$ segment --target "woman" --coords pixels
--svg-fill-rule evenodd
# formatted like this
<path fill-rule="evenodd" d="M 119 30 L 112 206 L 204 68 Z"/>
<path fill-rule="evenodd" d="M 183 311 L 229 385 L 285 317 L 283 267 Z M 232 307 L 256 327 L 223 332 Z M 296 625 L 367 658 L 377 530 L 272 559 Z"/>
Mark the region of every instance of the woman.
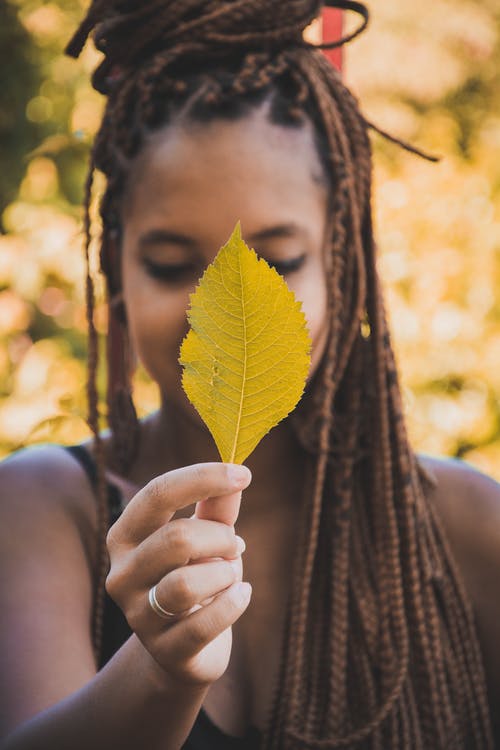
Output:
<path fill-rule="evenodd" d="M 492 480 L 457 462 L 417 458 L 410 449 L 404 428 L 397 376 L 377 278 L 370 208 L 371 170 L 368 125 L 323 54 L 302 41 L 302 31 L 321 9 L 315 0 L 178 1 L 110 2 L 95 0 L 68 49 L 77 56 L 91 30 L 104 56 L 93 83 L 109 100 L 94 148 L 87 190 L 87 225 L 94 167 L 108 180 L 102 202 L 102 264 L 109 290 L 108 364 L 110 436 L 98 434 L 92 278 L 87 278 L 90 355 L 89 401 L 96 443 L 67 450 L 55 447 L 26 451 L 2 466 L 2 569 L 10 572 L 2 592 L 6 665 L 2 671 L 7 748 L 280 748 L 491 748 L 500 741 L 500 726 L 494 710 L 500 698 L 499 598 L 496 594 L 500 559 L 500 491 Z M 299 408 L 262 441 L 244 468 L 219 463 L 213 442 L 181 390 L 178 349 L 185 332 L 189 292 L 240 219 L 245 239 L 284 276 L 303 306 L 313 343 L 311 374 Z M 161 409 L 138 424 L 129 393 L 132 350 L 160 387 Z M 339 6 L 366 12 L 358 3 L 335 2 Z"/>

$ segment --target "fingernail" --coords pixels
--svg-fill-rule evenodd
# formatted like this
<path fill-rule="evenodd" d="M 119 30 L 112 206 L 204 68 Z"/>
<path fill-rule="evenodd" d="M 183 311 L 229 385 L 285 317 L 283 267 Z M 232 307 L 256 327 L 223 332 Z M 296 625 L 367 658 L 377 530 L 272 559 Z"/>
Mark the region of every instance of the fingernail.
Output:
<path fill-rule="evenodd" d="M 240 536 L 236 535 L 235 540 L 236 538 L 237 548 L 237 554 L 240 555 L 245 551 L 246 547 L 245 541 Z"/>
<path fill-rule="evenodd" d="M 250 583 L 246 582 L 240 582 L 234 586 L 233 591 L 233 595 L 238 604 L 243 604 L 247 603 L 250 598 L 252 590 Z"/>
<path fill-rule="evenodd" d="M 248 468 L 242 465 L 232 464 L 228 466 L 228 477 L 231 483 L 238 487 L 243 485 L 247 485 L 251 476 Z"/>

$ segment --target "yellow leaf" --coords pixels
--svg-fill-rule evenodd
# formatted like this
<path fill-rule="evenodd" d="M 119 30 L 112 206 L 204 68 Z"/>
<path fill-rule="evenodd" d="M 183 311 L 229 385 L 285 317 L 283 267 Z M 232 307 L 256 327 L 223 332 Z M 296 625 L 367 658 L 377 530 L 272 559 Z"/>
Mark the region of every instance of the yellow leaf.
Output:
<path fill-rule="evenodd" d="M 191 327 L 181 346 L 179 361 L 184 367 L 182 382 L 186 394 L 201 416 L 213 436 L 223 461 L 241 463 L 245 460 L 266 433 L 293 410 L 302 395 L 310 364 L 310 340 L 301 306 L 280 275 L 243 242 L 239 222 L 230 239 L 206 270 L 190 300 L 188 317 Z"/>

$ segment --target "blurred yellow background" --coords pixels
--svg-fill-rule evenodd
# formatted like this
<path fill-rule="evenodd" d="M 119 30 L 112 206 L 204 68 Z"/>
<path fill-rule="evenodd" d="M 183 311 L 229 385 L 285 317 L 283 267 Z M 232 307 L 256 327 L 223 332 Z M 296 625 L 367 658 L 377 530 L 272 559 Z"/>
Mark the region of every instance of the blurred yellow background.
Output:
<path fill-rule="evenodd" d="M 394 0 L 371 2 L 372 20 L 368 32 L 349 46 L 345 59 L 345 78 L 361 101 L 366 118 L 391 133 L 443 158 L 438 165 L 428 163 L 373 135 L 376 228 L 380 252 L 380 271 L 386 285 L 386 297 L 402 379 L 410 433 L 418 451 L 462 457 L 500 480 L 500 7 L 497 0 L 420 0 L 418 5 Z M 85 372 L 86 326 L 83 293 L 81 198 L 88 154 L 103 102 L 87 82 L 97 57 L 90 44 L 78 62 L 63 57 L 62 50 L 88 3 L 77 0 L 8 0 L 0 6 L 0 60 L 3 80 L 0 95 L 0 405 L 0 456 L 31 443 L 52 440 L 68 443 L 86 437 Z M 156 389 L 142 372 L 138 372 L 135 397 L 141 414 L 156 404 Z"/>

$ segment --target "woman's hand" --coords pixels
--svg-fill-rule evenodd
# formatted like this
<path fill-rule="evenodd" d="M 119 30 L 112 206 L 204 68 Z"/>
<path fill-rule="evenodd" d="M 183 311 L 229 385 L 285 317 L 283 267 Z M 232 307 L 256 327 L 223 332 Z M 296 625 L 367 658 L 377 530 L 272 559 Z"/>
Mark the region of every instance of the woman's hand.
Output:
<path fill-rule="evenodd" d="M 232 641 L 231 626 L 245 610 L 250 600 L 251 586 L 242 582 L 241 554 L 245 543 L 234 533 L 234 524 L 238 515 L 242 491 L 250 483 L 251 475 L 247 467 L 218 463 L 206 463 L 178 469 L 155 478 L 134 497 L 107 535 L 111 566 L 106 583 L 107 591 L 122 609 L 131 627 L 154 659 L 172 679 L 195 684 L 210 684 L 223 674 L 228 665 Z M 162 608 L 177 615 L 165 620 L 154 612 L 149 602 L 149 590 L 156 585 L 156 600 Z M 195 514 L 189 519 L 172 519 L 176 510 L 197 503 Z"/>

